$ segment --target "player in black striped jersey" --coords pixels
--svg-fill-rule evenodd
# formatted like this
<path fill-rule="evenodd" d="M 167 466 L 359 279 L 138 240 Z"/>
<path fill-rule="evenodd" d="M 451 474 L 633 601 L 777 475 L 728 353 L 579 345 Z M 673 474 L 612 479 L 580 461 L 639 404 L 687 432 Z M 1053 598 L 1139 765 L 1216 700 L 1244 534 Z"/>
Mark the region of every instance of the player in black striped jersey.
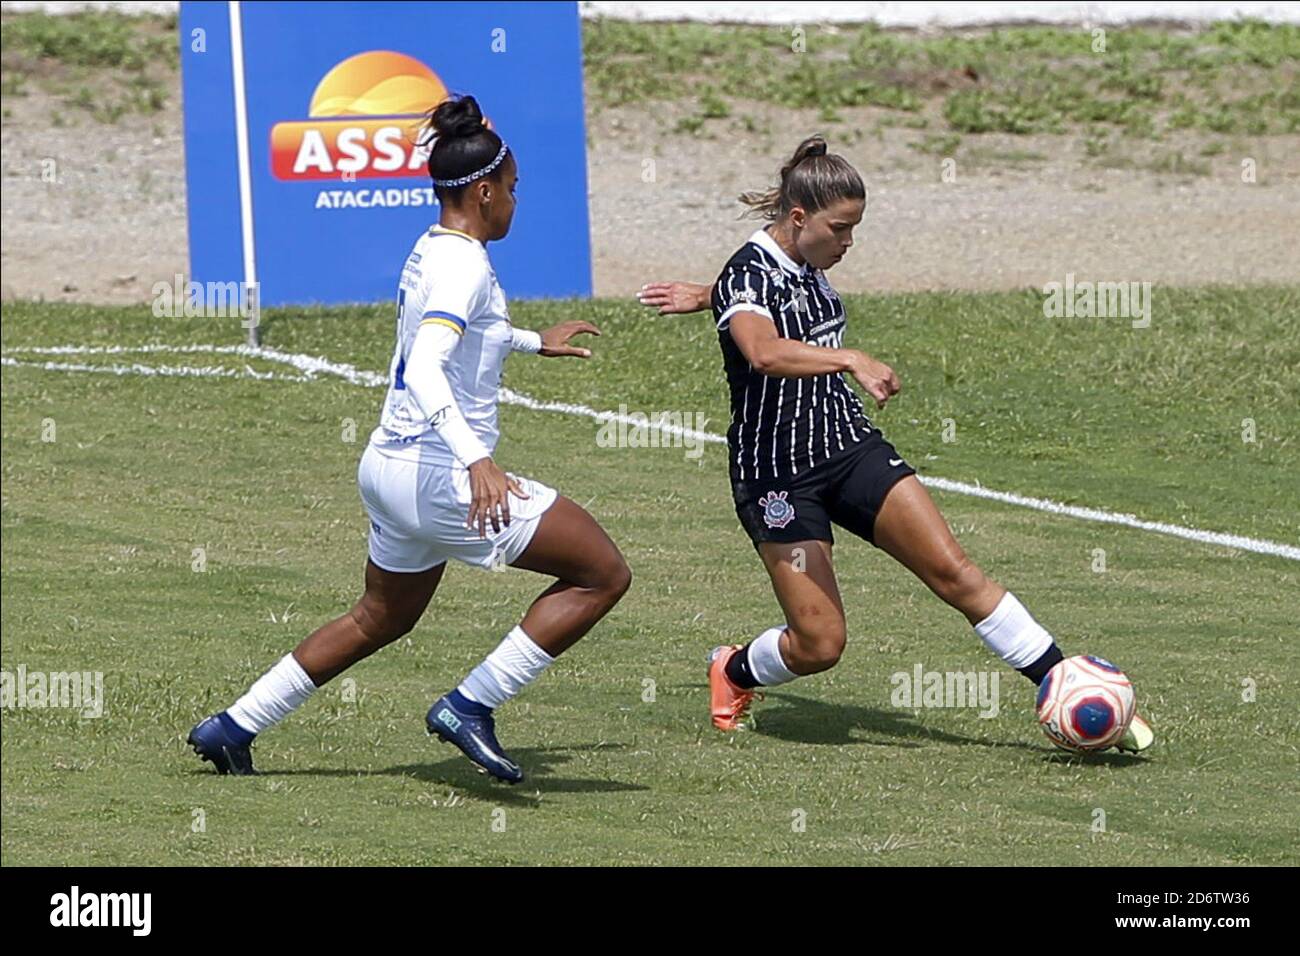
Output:
<path fill-rule="evenodd" d="M 733 255 L 711 287 L 684 283 L 652 283 L 642 288 L 639 300 L 665 314 L 713 309 L 731 400 L 728 455 L 736 511 L 761 557 L 787 619 L 747 643 L 716 647 L 710 658 L 711 717 L 718 729 L 737 730 L 759 687 L 784 683 L 835 666 L 846 642 L 845 616 L 832 564 L 832 523 L 866 539 L 914 572 L 938 596 L 965 615 L 983 641 L 1003 660 L 1038 684 L 1063 656 L 1054 641 L 1014 595 L 982 572 L 963 551 L 915 473 L 864 414 L 863 404 L 844 379 L 847 372 L 880 407 L 901 390 L 893 368 L 861 351 L 842 347 L 846 310 L 824 274 L 847 254 L 865 209 L 866 189 L 856 170 L 840 156 L 829 154 L 823 138 L 805 139 L 781 171 L 779 185 L 767 192 L 744 194 L 741 200 L 769 221 Z M 1152 743 L 1150 728 L 1137 716 L 1119 748 L 1138 751 Z"/>
<path fill-rule="evenodd" d="M 732 480 L 743 483 L 794 477 L 859 445 L 874 431 L 864 413 L 862 402 L 837 372 L 774 377 L 752 363 L 730 331 L 732 317 L 744 312 L 764 318 L 759 329 L 772 329 L 781 338 L 823 348 L 806 354 L 819 370 L 829 349 L 841 350 L 845 321 L 845 308 L 820 269 L 793 261 L 767 229 L 758 229 L 732 257 L 713 286 L 711 296 L 734 413 L 728 434 Z M 869 389 L 876 380 L 887 394 L 898 385 L 890 369 L 862 365 L 862 384 Z"/>

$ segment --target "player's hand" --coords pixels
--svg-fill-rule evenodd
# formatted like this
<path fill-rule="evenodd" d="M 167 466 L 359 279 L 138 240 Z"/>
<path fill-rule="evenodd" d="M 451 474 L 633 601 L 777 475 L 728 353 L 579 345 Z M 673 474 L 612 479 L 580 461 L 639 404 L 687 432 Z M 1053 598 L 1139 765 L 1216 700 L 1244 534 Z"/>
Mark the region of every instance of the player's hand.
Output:
<path fill-rule="evenodd" d="M 858 357 L 850 369 L 850 373 L 859 384 L 876 402 L 878 408 L 883 408 L 890 397 L 899 393 L 901 389 L 901 383 L 892 368 L 864 353 L 858 352 Z"/>
<path fill-rule="evenodd" d="M 468 468 L 471 487 L 471 503 L 466 526 L 472 530 L 477 523 L 480 538 L 486 538 L 486 528 L 489 521 L 495 533 L 499 533 L 502 527 L 508 527 L 510 522 L 509 493 L 524 500 L 529 497 L 523 490 L 515 478 L 503 472 L 488 456 L 473 463 Z"/>
<path fill-rule="evenodd" d="M 711 286 L 685 282 L 655 282 L 644 285 L 637 294 L 638 301 L 644 306 L 658 309 L 659 314 L 686 314 L 704 310 L 710 306 Z"/>
<path fill-rule="evenodd" d="M 602 335 L 600 330 L 591 323 L 580 320 L 570 320 L 556 325 L 541 332 L 542 346 L 539 354 L 546 357 L 565 356 L 575 356 L 588 359 L 592 354 L 589 349 L 569 345 L 570 338 L 578 334 Z"/>

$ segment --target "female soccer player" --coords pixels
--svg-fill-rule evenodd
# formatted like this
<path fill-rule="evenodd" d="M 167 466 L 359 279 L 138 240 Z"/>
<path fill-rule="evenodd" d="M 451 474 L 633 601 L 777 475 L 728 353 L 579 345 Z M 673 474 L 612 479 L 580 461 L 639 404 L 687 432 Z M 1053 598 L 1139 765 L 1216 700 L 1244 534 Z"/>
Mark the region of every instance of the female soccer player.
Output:
<path fill-rule="evenodd" d="M 600 334 L 590 323 L 570 320 L 538 334 L 513 328 L 485 246 L 506 236 L 515 210 L 516 160 L 504 142 L 486 125 L 474 97 L 443 101 L 430 115 L 434 141 L 427 165 L 441 206 L 440 223 L 419 238 L 402 269 L 399 286 L 397 336 L 385 406 L 359 466 L 358 482 L 371 525 L 364 594 L 348 613 L 318 629 L 275 665 L 226 711 L 204 720 L 189 733 L 190 745 L 222 773 L 253 774 L 249 745 L 256 735 L 284 718 L 329 679 L 414 628 L 438 586 L 449 558 L 483 569 L 509 564 L 556 578 L 497 647 L 453 690 L 437 699 L 426 716 L 427 731 L 457 746 L 488 775 L 513 783 L 522 780 L 522 769 L 505 754 L 495 735 L 493 711 L 537 677 L 605 615 L 627 590 L 632 577 L 623 556 L 598 523 L 581 507 L 541 483 L 503 472 L 491 456 L 498 437 L 497 400 L 503 362 L 511 351 L 588 358 L 590 351 L 568 344 L 576 333 Z"/>
<path fill-rule="evenodd" d="M 862 402 L 841 376 L 847 372 L 881 407 L 901 389 L 893 368 L 863 352 L 842 347 L 846 310 L 824 274 L 848 253 L 865 208 L 865 188 L 857 171 L 817 136 L 804 141 L 781 171 L 779 186 L 764 193 L 746 193 L 740 200 L 768 220 L 731 258 L 712 287 L 678 282 L 650 283 L 638 298 L 663 314 L 695 312 L 711 305 L 719 335 L 732 410 L 728 441 L 732 489 L 738 516 L 760 555 L 787 619 L 747 643 L 716 648 L 710 659 L 711 716 L 719 730 L 737 730 L 759 687 L 776 685 L 830 668 L 839 660 L 846 642 L 845 618 L 832 563 L 832 523 L 866 540 L 898 560 L 968 620 L 993 653 L 1038 684 L 1062 656 L 1053 639 L 1013 594 L 983 573 L 963 551 L 915 473 L 865 415 Z M 1137 716 L 1119 748 L 1136 752 L 1150 745 L 1154 735 Z"/>

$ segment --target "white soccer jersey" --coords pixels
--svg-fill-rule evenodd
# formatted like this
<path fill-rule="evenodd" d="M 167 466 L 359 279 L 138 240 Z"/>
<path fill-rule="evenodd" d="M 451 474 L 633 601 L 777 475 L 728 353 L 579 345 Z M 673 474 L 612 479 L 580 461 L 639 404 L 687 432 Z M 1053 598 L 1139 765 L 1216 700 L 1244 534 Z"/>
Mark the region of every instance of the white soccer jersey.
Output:
<path fill-rule="evenodd" d="M 513 332 L 504 296 L 482 243 L 465 233 L 434 226 L 419 238 L 404 265 L 399 284 L 396 347 L 390 367 L 390 382 L 380 423 L 371 435 L 370 444 L 388 456 L 454 466 L 457 460 L 408 393 L 404 379 L 406 361 L 421 323 L 437 323 L 456 329 L 464 336 L 443 368 L 461 414 L 477 438 L 491 453 L 499 437 L 497 402 L 503 364 L 511 350 Z"/>

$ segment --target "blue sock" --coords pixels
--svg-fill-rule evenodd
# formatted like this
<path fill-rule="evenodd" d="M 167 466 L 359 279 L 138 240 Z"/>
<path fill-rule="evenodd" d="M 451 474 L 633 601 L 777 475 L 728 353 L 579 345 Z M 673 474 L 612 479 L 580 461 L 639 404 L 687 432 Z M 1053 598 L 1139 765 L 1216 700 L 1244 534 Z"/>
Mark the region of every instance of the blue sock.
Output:
<path fill-rule="evenodd" d="M 249 732 L 240 726 L 230 717 L 226 711 L 222 711 L 218 716 L 220 723 L 230 736 L 240 745 L 247 745 L 255 738 L 256 734 Z"/>
<path fill-rule="evenodd" d="M 481 703 L 471 700 L 462 694 L 459 689 L 455 689 L 447 696 L 454 708 L 462 713 L 472 716 L 487 716 L 492 713 L 492 709 Z"/>

